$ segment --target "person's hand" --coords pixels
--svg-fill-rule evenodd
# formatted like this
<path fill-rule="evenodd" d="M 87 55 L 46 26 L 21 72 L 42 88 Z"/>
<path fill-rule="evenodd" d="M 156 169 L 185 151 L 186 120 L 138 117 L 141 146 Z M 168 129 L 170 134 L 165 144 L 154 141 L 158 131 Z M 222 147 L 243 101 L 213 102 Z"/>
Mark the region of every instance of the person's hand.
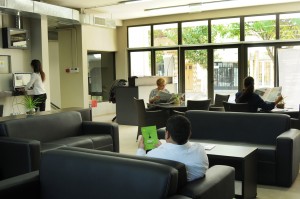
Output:
<path fill-rule="evenodd" d="M 160 146 L 162 144 L 160 140 L 158 140 L 157 144 L 155 146 L 156 148 Z"/>
<path fill-rule="evenodd" d="M 283 100 L 283 98 L 281 94 L 276 100 L 275 103 L 276 105 Z"/>
<path fill-rule="evenodd" d="M 151 99 L 151 103 L 155 103 L 154 102 L 159 100 L 160 98 L 160 96 L 155 96 Z"/>
<path fill-rule="evenodd" d="M 138 140 L 138 148 L 144 149 L 145 145 L 144 147 L 144 143 L 142 135 L 139 135 Z"/>

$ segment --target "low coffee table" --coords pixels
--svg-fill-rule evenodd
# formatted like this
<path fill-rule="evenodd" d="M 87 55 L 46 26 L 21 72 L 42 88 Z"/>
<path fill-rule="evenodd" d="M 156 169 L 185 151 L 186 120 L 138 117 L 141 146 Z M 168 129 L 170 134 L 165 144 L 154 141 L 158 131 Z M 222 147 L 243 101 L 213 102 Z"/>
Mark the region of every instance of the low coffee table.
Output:
<path fill-rule="evenodd" d="M 210 167 L 214 165 L 226 165 L 231 166 L 235 168 L 235 177 L 236 181 L 235 186 L 235 192 L 236 198 L 241 198 L 245 199 L 252 198 L 256 198 L 257 192 L 257 159 L 256 154 L 257 148 L 253 147 L 240 146 L 205 143 L 200 143 L 206 148 L 211 148 L 208 146 L 214 146 L 210 149 L 205 149 L 209 159 L 209 163 Z"/>

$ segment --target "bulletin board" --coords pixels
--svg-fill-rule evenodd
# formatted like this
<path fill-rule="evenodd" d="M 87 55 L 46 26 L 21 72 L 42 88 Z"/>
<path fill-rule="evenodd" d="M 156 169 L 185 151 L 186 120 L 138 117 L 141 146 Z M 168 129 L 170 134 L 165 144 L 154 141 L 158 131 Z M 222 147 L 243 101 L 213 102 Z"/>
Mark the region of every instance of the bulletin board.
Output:
<path fill-rule="evenodd" d="M 0 74 L 7 74 L 11 72 L 10 61 L 10 56 L 8 55 L 0 55 Z"/>

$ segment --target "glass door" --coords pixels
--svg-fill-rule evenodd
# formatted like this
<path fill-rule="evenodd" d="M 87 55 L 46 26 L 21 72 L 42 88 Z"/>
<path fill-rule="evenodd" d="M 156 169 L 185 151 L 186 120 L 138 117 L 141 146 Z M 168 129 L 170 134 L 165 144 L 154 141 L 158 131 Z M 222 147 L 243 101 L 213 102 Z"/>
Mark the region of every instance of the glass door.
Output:
<path fill-rule="evenodd" d="M 195 100 L 208 99 L 208 90 L 207 92 L 208 87 L 207 82 L 208 84 L 208 77 L 207 56 L 207 50 L 202 50 L 196 49 L 198 50 L 185 50 L 184 53 L 184 63 L 185 85 L 185 96 L 186 100 L 190 99 L 191 100 Z"/>
<path fill-rule="evenodd" d="M 234 101 L 235 99 L 235 94 L 238 90 L 238 48 L 224 48 L 222 49 L 214 49 L 213 52 L 213 75 L 214 85 L 213 83 L 214 89 L 213 87 L 214 94 L 229 95 L 230 95 L 229 101 Z"/>

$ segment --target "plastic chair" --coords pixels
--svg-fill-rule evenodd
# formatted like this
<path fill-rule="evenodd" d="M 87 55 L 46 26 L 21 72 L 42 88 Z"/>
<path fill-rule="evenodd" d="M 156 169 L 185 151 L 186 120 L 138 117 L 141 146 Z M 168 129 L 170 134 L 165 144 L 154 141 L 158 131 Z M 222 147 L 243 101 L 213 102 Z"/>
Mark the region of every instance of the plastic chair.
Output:
<path fill-rule="evenodd" d="M 136 111 L 137 111 L 138 125 L 137 140 L 138 138 L 138 136 L 141 135 L 141 127 L 145 126 L 149 126 L 156 125 L 157 129 L 160 128 L 164 127 L 166 126 L 166 122 L 168 118 L 168 115 L 166 111 L 162 110 L 146 110 L 145 107 L 144 100 L 142 99 L 138 99 L 134 98 L 134 102 Z"/>
<path fill-rule="evenodd" d="M 226 113 L 227 112 L 249 112 L 248 103 L 237 103 L 223 102 L 224 108 Z"/>

